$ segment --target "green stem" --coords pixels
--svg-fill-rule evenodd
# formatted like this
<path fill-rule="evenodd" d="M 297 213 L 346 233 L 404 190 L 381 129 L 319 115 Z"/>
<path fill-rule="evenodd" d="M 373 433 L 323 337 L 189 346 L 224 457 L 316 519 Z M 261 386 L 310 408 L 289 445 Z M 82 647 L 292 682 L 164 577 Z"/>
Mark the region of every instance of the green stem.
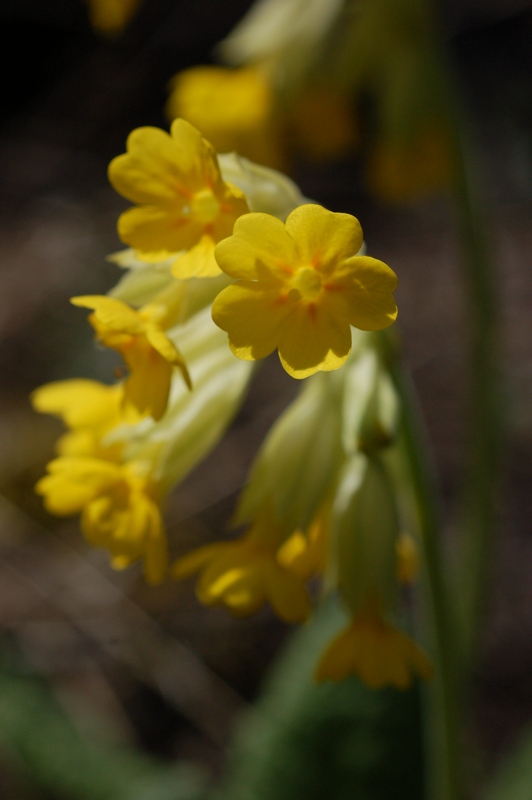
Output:
<path fill-rule="evenodd" d="M 463 555 L 460 562 L 461 573 L 458 591 L 462 654 L 465 668 L 469 666 L 476 649 L 480 615 L 483 607 L 492 535 L 495 521 L 502 421 L 498 390 L 498 318 L 496 281 L 491 261 L 482 206 L 475 191 L 476 181 L 471 172 L 471 162 L 462 133 L 456 147 L 457 165 L 455 187 L 457 219 L 463 250 L 463 271 L 468 301 L 467 306 L 471 331 L 470 354 L 471 382 L 469 392 L 467 424 L 469 439 L 469 450 L 462 501 L 462 516 L 460 524 L 463 543 Z"/>
<path fill-rule="evenodd" d="M 442 529 L 434 469 L 428 451 L 415 392 L 409 379 L 399 364 L 391 336 L 386 332 L 381 337 L 388 354 L 387 362 L 401 401 L 404 451 L 410 470 L 419 518 L 424 556 L 426 579 L 425 587 L 429 606 L 431 647 L 435 665 L 435 678 L 428 690 L 432 707 L 427 715 L 429 729 L 429 773 L 432 777 L 428 795 L 434 800 L 462 800 L 464 795 L 461 759 L 461 739 L 457 692 L 457 679 L 455 649 L 455 630 L 448 590 L 444 578 L 444 559 L 441 551 Z"/>

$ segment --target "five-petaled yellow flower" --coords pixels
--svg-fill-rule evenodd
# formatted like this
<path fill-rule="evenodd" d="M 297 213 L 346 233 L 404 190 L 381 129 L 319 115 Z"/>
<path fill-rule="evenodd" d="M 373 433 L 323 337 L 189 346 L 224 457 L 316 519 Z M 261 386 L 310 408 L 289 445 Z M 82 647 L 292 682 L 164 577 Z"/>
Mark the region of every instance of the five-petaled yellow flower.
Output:
<path fill-rule="evenodd" d="M 296 208 L 283 224 L 278 218 L 262 213 L 249 213 L 235 221 L 234 234 L 217 245 L 215 255 L 222 270 L 238 280 L 218 295 L 213 304 L 213 319 L 229 336 L 229 344 L 236 356 L 248 360 L 262 359 L 277 348 L 284 368 L 295 378 L 304 378 L 320 370 L 335 370 L 345 362 L 351 349 L 351 325 L 362 330 L 380 330 L 390 325 L 398 314 L 393 294 L 397 281 L 394 272 L 381 261 L 358 253 L 364 241 L 359 221 L 351 215 L 331 212 L 318 205 L 308 204 Z"/>
<path fill-rule="evenodd" d="M 166 410 L 174 365 L 179 368 L 187 385 L 191 388 L 191 383 L 185 363 L 179 351 L 163 331 L 165 308 L 150 304 L 137 311 L 118 299 L 95 295 L 72 298 L 71 302 L 77 306 L 94 309 L 89 319 L 95 330 L 99 340 L 105 345 L 120 352 L 130 371 L 124 387 L 124 402 L 135 407 L 140 414 L 150 414 L 155 420 L 159 420 Z"/>
<path fill-rule="evenodd" d="M 174 273 L 177 278 L 206 277 L 221 274 L 213 255 L 215 244 L 232 233 L 234 220 L 249 210 L 244 195 L 238 188 L 222 180 L 215 152 L 198 130 L 184 120 L 178 119 L 171 124 L 171 134 L 153 127 L 138 128 L 131 133 L 127 141 L 127 153 L 114 158 L 109 167 L 109 179 L 114 188 L 125 197 L 138 205 L 124 212 L 119 218 L 118 231 L 121 239 L 138 251 L 145 260 L 160 261 L 176 253 Z"/>

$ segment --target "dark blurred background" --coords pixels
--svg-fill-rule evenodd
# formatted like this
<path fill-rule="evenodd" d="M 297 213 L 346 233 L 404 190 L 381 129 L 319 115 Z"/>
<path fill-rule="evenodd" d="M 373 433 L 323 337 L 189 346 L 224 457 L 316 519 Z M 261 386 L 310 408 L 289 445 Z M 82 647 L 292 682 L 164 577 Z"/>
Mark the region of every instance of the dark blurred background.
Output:
<path fill-rule="evenodd" d="M 256 697 L 264 672 L 288 633 L 268 610 L 245 622 L 233 620 L 223 611 L 201 609 L 190 586 L 168 582 L 155 590 L 144 585 L 138 568 L 117 574 L 109 568 L 105 554 L 85 546 L 76 522 L 48 517 L 32 489 L 50 456 L 60 425 L 31 411 L 27 396 L 36 386 L 54 379 L 82 376 L 110 380 L 110 364 L 94 344 L 85 317 L 67 302 L 72 295 L 105 292 L 117 282 L 118 272 L 104 257 L 120 248 L 115 219 L 127 204 L 107 185 L 106 170 L 109 159 L 124 151 L 127 134 L 138 125 L 168 126 L 163 113 L 169 78 L 183 68 L 212 61 L 212 50 L 250 6 L 249 0 L 146 0 L 124 34 L 110 41 L 92 32 L 82 0 L 1 0 L 0 219 L 1 284 L 0 303 L 0 411 L 0 619 L 3 635 L 0 654 L 27 674 L 40 675 L 75 728 L 85 729 L 88 710 L 104 720 L 113 737 L 167 760 L 184 759 L 219 772 L 237 713 Z M 504 481 L 482 660 L 475 679 L 474 720 L 482 741 L 495 756 L 508 749 L 532 712 L 532 354 L 532 2 L 446 0 L 441 13 L 464 102 L 470 114 L 498 267 L 503 320 L 503 363 L 508 424 Z M 460 479 L 464 437 L 463 400 L 467 383 L 466 318 L 449 200 L 441 195 L 396 207 L 376 201 L 366 190 L 355 158 L 332 166 L 295 162 L 293 175 L 304 193 L 336 211 L 349 211 L 361 219 L 369 252 L 390 264 L 399 276 L 400 331 L 434 445 L 452 537 L 453 502 Z M 177 555 L 222 534 L 253 454 L 270 424 L 297 390 L 294 384 L 271 358 L 260 372 L 228 437 L 173 495 L 167 517 L 172 549 Z M 30 781 L 7 746 L 0 750 L 0 782 L 8 799 L 51 797 Z"/>

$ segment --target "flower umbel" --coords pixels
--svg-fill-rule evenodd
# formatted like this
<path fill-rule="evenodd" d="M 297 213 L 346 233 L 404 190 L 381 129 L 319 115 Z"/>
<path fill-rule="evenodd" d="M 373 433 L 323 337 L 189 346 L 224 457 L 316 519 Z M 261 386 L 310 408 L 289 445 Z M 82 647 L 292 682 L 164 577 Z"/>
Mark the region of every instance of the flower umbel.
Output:
<path fill-rule="evenodd" d="M 184 360 L 177 348 L 165 334 L 162 326 L 164 322 L 159 305 L 151 304 L 137 311 L 131 308 L 120 300 L 103 296 L 82 296 L 73 298 L 71 302 L 77 306 L 94 309 L 89 319 L 95 330 L 99 340 L 105 345 L 120 352 L 130 370 L 130 375 L 125 384 L 124 395 L 124 402 L 133 406 L 142 414 L 149 414 L 156 420 L 161 418 L 166 409 L 171 382 L 173 367 L 177 365 L 190 389 L 191 383 Z"/>
<path fill-rule="evenodd" d="M 125 197 L 138 205 L 124 212 L 119 219 L 118 230 L 121 239 L 141 253 L 145 260 L 159 261 L 175 253 L 174 275 L 179 278 L 214 276 L 221 273 L 214 258 L 214 247 L 217 242 L 231 234 L 235 219 L 249 210 L 246 201 L 240 190 L 222 180 L 215 152 L 211 146 L 194 127 L 184 120 L 178 119 L 172 123 L 170 135 L 164 131 L 153 127 L 138 128 L 131 133 L 127 141 L 128 152 L 113 159 L 109 167 L 109 179 L 114 188 Z"/>
<path fill-rule="evenodd" d="M 228 333 L 231 349 L 238 357 L 248 360 L 261 359 L 277 349 L 284 368 L 295 378 L 305 378 L 320 370 L 335 370 L 345 362 L 351 349 L 351 325 L 363 330 L 380 330 L 390 325 L 398 314 L 393 294 L 397 281 L 394 272 L 384 263 L 368 256 L 357 255 L 363 243 L 362 231 L 358 220 L 351 215 L 330 212 L 318 205 L 308 204 L 296 208 L 289 216 L 284 226 L 280 220 L 262 213 L 247 214 L 236 221 L 233 234 L 217 246 L 215 256 L 222 270 L 238 280 L 218 295 L 213 304 L 213 320 Z"/>

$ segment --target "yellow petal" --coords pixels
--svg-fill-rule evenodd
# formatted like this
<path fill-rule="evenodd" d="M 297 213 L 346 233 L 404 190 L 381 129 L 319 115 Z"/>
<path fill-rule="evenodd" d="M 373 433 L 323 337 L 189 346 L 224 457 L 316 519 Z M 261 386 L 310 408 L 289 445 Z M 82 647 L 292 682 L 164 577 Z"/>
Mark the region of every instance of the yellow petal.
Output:
<path fill-rule="evenodd" d="M 186 280 L 193 277 L 212 277 L 220 275 L 221 271 L 214 257 L 215 245 L 211 236 L 204 234 L 196 244 L 177 258 L 172 268 L 172 272 L 177 279 Z"/>
<path fill-rule="evenodd" d="M 294 244 L 280 220 L 268 214 L 257 212 L 241 215 L 235 222 L 232 236 L 220 242 L 215 249 L 215 257 L 221 269 L 231 277 L 249 280 L 260 279 L 264 281 L 284 281 L 292 274 L 296 259 L 296 252 Z"/>
<path fill-rule="evenodd" d="M 291 303 L 281 298 L 277 289 L 264 290 L 259 283 L 248 281 L 242 281 L 226 288 L 215 298 L 212 310 L 212 316 L 215 323 L 228 333 L 230 346 L 233 352 L 240 358 L 247 360 L 261 359 L 270 354 L 277 347 L 291 308 Z"/>
<path fill-rule="evenodd" d="M 358 622 L 354 621 L 329 644 L 318 665 L 316 675 L 317 681 L 330 680 L 339 681 L 350 675 L 356 675 L 371 688 L 382 688 L 389 685 L 403 690 L 410 685 L 415 674 L 427 680 L 432 675 L 432 668 L 429 660 L 410 637 L 383 621 L 364 619 Z"/>
<path fill-rule="evenodd" d="M 286 230 L 295 242 L 300 263 L 314 265 L 321 273 L 329 274 L 338 262 L 350 257 L 355 256 L 362 246 L 363 240 L 362 230 L 359 222 L 354 216 L 347 214 L 330 212 L 321 206 L 312 204 L 307 204 L 298 207 L 291 212 L 286 221 Z"/>
<path fill-rule="evenodd" d="M 173 254 L 194 246 L 202 236 L 204 228 L 203 224 L 183 212 L 180 206 L 145 205 L 128 209 L 118 219 L 118 233 L 122 241 L 139 251 L 144 259 L 149 254 L 157 255 L 157 259 L 164 260 Z"/>
<path fill-rule="evenodd" d="M 225 543 L 215 543 L 213 544 L 204 546 L 194 550 L 176 561 L 172 567 L 172 575 L 175 579 L 180 580 L 190 577 L 204 567 L 210 561 L 212 557 L 224 552 L 226 545 Z"/>
<path fill-rule="evenodd" d="M 90 295 L 88 296 L 80 296 L 72 298 L 70 302 L 75 306 L 94 309 L 97 321 L 105 328 L 134 335 L 143 332 L 144 324 L 137 312 L 121 301 L 107 296 Z"/>
<path fill-rule="evenodd" d="M 304 302 L 295 304 L 283 331 L 279 346 L 279 356 L 285 370 L 296 379 L 306 378 L 319 370 L 329 371 L 336 369 L 344 364 L 351 349 L 351 331 L 348 323 L 329 314 L 320 303 L 308 307 Z"/>
<path fill-rule="evenodd" d="M 38 412 L 56 414 L 63 418 L 66 424 L 72 428 L 98 426 L 117 413 L 121 399 L 123 389 L 121 385 L 110 386 L 94 381 L 85 378 L 53 382 L 40 387 L 31 394 L 31 401 L 34 407 Z"/>
<path fill-rule="evenodd" d="M 156 351 L 170 364 L 177 367 L 181 370 L 184 379 L 189 389 L 192 389 L 191 380 L 184 360 L 182 355 L 174 344 L 164 333 L 164 332 L 155 326 L 147 326 L 146 333 L 147 340 Z"/>
<path fill-rule="evenodd" d="M 189 136 L 186 123 L 179 128 L 183 134 L 181 141 L 162 130 L 154 127 L 142 127 L 132 131 L 127 140 L 127 153 L 119 156 L 111 161 L 108 173 L 110 181 L 115 190 L 132 202 L 148 205 L 183 203 L 193 188 L 187 185 L 187 176 L 197 171 L 200 166 L 197 148 L 199 133 Z"/>
<path fill-rule="evenodd" d="M 127 351 L 122 351 L 124 358 L 130 369 L 130 375 L 125 384 L 125 401 L 132 404 L 141 414 L 150 414 L 155 420 L 159 420 L 166 411 L 171 382 L 173 367 L 150 344 L 141 342 L 144 337 L 138 337 Z"/>
<path fill-rule="evenodd" d="M 393 292 L 397 285 L 397 276 L 385 263 L 367 256 L 361 256 L 344 261 L 330 277 L 325 287 L 324 302 L 331 313 L 346 319 L 356 328 L 369 331 L 380 330 L 389 326 L 397 318 L 397 306 L 393 297 Z"/>

